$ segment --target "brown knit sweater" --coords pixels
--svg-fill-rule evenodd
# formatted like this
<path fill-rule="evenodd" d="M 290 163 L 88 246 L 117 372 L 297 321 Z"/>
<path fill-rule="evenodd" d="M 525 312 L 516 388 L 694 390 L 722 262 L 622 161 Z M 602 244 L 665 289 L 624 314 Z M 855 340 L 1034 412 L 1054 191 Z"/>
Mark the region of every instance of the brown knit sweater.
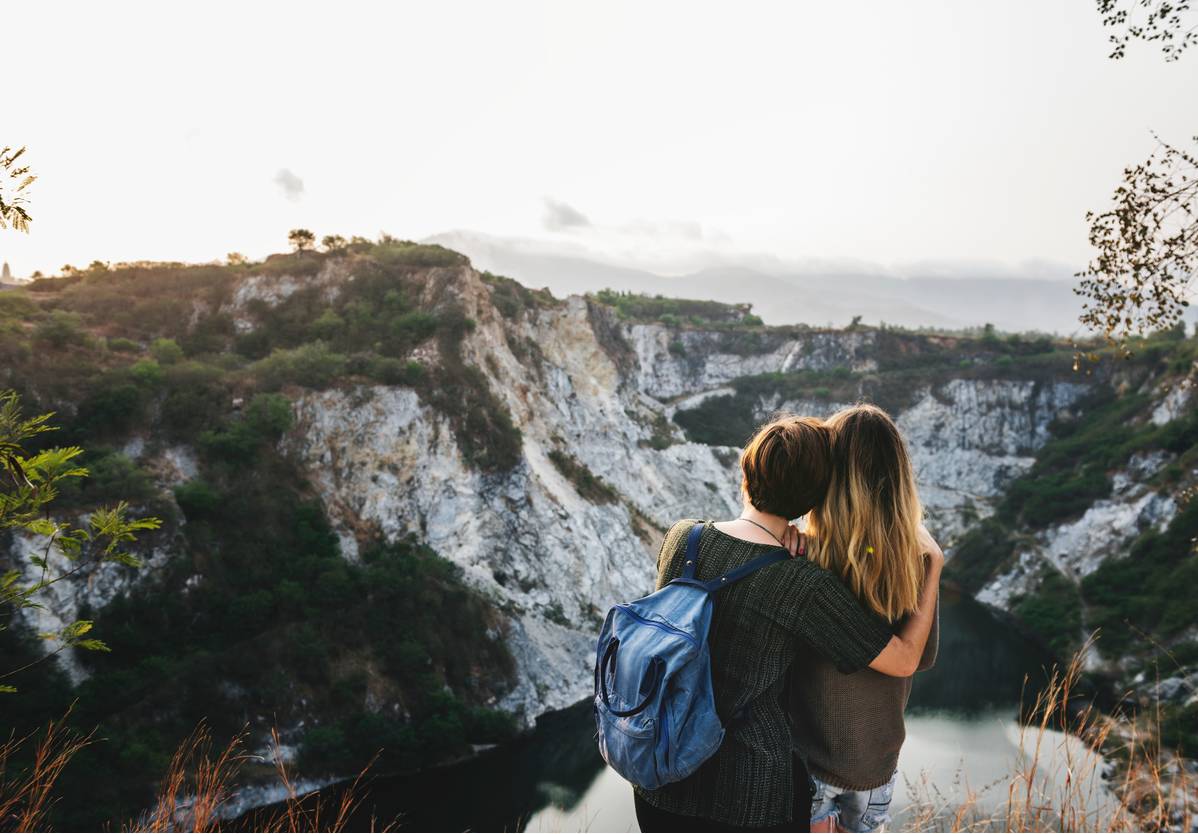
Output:
<path fill-rule="evenodd" d="M 817 653 L 809 652 L 794 663 L 787 685 L 787 701 L 796 751 L 804 757 L 812 774 L 828 784 L 851 790 L 869 790 L 886 784 L 895 771 L 905 735 L 904 712 L 911 690 L 912 678 L 888 677 L 868 668 L 845 675 Z M 918 670 L 926 670 L 934 664 L 938 648 L 939 626 L 939 603 L 938 599 L 936 615 Z"/>
<path fill-rule="evenodd" d="M 816 647 L 833 667 L 849 673 L 866 667 L 885 647 L 892 636 L 885 624 L 865 612 L 851 592 L 830 573 L 801 558 L 763 568 L 732 587 L 715 593 L 709 638 L 716 709 L 727 731 L 722 747 L 690 777 L 655 790 L 635 789 L 644 800 L 663 810 L 686 816 L 699 817 L 738 827 L 765 827 L 789 823 L 792 819 L 793 783 L 791 733 L 781 699 L 786 673 L 797 653 L 808 645 Z M 777 547 L 747 542 L 709 525 L 700 539 L 698 577 L 709 580 Z M 695 521 L 677 522 L 666 535 L 658 560 L 658 589 L 681 574 L 687 534 Z"/>

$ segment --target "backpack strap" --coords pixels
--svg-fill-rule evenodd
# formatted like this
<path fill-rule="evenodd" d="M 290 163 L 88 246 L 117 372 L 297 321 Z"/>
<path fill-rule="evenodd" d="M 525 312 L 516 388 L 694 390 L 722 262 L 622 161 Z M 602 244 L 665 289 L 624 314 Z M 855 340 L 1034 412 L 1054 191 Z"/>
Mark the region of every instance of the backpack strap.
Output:
<path fill-rule="evenodd" d="M 700 521 L 693 525 L 689 533 L 686 546 L 685 559 L 681 577 L 688 580 L 696 580 L 696 573 L 700 540 L 707 523 Z"/>
<path fill-rule="evenodd" d="M 722 575 L 702 584 L 710 594 L 734 584 L 761 569 L 780 562 L 788 561 L 792 558 L 787 550 L 780 548 L 756 558 Z"/>
<path fill-rule="evenodd" d="M 689 585 L 701 588 L 710 593 L 732 585 L 760 569 L 782 561 L 788 561 L 791 557 L 787 550 L 780 548 L 758 557 L 722 575 L 708 581 L 699 580 L 696 575 L 700 539 L 708 522 L 697 522 L 691 529 L 688 535 L 683 568 L 680 576 L 668 583 Z"/>

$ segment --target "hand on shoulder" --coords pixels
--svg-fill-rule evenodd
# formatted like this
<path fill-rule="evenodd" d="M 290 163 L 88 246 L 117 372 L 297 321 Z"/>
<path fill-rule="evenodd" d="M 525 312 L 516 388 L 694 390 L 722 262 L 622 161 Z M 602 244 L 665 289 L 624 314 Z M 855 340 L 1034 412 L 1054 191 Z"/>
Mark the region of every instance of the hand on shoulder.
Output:
<path fill-rule="evenodd" d="M 918 538 L 920 547 L 924 555 L 928 557 L 930 566 L 938 571 L 944 566 L 945 558 L 942 550 L 930 533 L 925 525 L 921 523 L 918 528 Z"/>
<path fill-rule="evenodd" d="M 792 557 L 799 556 L 806 557 L 808 542 L 808 538 L 805 533 L 801 532 L 795 523 L 791 522 L 787 527 L 785 532 L 782 537 L 781 541 Z"/>

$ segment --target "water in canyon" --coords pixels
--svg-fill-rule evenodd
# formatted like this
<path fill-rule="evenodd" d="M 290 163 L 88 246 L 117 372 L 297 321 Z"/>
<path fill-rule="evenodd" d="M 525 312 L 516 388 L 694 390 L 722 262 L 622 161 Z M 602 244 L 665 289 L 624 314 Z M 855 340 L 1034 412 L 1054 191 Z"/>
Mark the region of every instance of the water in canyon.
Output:
<path fill-rule="evenodd" d="M 917 676 L 908 715 L 908 735 L 899 764 L 900 775 L 895 799 L 896 827 L 911 821 L 916 803 L 943 811 L 957 808 L 972 794 L 978 814 L 1000 813 L 1008 798 L 1009 775 L 1017 768 L 1023 741 L 1017 715 L 1021 698 L 1033 698 L 1051 658 L 975 601 L 946 591 L 942 604 L 941 648 L 936 668 Z M 591 707 L 587 703 L 541 718 L 535 731 L 514 744 L 495 749 L 464 763 L 416 774 L 376 777 L 351 829 L 365 830 L 372 819 L 385 823 L 396 819 L 400 830 L 465 831 L 637 831 L 630 786 L 602 763 L 595 746 Z M 1043 744 L 1057 753 L 1076 743 L 1051 731 Z M 1042 769 L 1050 783 L 1067 766 L 1059 761 Z"/>

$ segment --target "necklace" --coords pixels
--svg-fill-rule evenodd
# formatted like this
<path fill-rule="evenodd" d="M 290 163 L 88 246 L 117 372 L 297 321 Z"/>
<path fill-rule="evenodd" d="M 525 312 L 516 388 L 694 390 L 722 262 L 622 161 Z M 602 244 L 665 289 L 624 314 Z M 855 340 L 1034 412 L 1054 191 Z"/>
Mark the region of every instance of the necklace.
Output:
<path fill-rule="evenodd" d="M 770 529 L 757 522 L 743 516 L 739 516 L 737 520 L 742 520 L 754 525 L 763 530 L 778 542 L 779 544 L 784 546 L 780 538 L 774 534 Z"/>

